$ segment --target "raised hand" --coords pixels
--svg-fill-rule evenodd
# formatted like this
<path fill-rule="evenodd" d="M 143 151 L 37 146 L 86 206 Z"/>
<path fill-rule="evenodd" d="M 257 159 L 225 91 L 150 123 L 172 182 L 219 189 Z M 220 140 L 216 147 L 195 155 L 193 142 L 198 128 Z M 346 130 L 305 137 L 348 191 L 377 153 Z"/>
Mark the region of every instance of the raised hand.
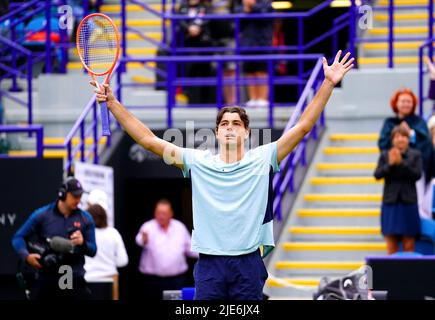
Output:
<path fill-rule="evenodd" d="M 98 88 L 97 87 L 96 83 L 94 81 L 90 81 L 90 84 L 95 88 L 96 88 L 94 91 L 96 94 L 96 98 L 98 102 L 102 102 L 106 101 L 108 102 L 117 100 L 116 99 L 111 90 L 109 85 L 107 84 L 103 84 L 104 90 L 105 92 L 102 91 L 101 88 Z"/>
<path fill-rule="evenodd" d="M 349 59 L 350 55 L 350 51 L 342 58 L 341 62 L 340 59 L 342 52 L 340 49 L 337 53 L 333 63 L 331 66 L 329 66 L 325 57 L 323 59 L 323 67 L 324 71 L 325 79 L 331 82 L 334 86 L 338 84 L 343 78 L 346 73 L 354 66 L 353 61 L 354 63 L 354 58 Z"/>

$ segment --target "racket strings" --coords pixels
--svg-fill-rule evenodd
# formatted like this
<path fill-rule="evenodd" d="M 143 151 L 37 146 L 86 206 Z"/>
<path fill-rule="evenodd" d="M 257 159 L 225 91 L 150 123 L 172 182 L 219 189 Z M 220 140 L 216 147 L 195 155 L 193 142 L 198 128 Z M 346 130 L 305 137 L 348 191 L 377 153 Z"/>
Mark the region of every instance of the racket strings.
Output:
<path fill-rule="evenodd" d="M 103 73 L 108 71 L 112 66 L 117 57 L 118 46 L 117 39 L 117 32 L 112 24 L 106 18 L 99 16 L 95 16 L 89 18 L 83 23 L 79 32 L 78 46 L 79 54 L 82 57 L 83 61 L 92 72 L 97 73 Z"/>

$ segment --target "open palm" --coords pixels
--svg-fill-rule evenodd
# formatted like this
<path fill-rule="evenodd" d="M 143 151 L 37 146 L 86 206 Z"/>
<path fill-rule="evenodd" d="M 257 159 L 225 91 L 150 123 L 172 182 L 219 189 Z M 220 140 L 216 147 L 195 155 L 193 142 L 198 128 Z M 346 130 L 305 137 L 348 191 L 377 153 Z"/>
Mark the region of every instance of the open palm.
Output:
<path fill-rule="evenodd" d="M 337 53 L 333 63 L 330 67 L 328 64 L 326 58 L 323 58 L 323 67 L 324 71 L 325 79 L 329 80 L 334 86 L 338 84 L 343 78 L 346 73 L 354 66 L 353 61 L 354 63 L 354 58 L 349 59 L 350 55 L 350 51 L 343 57 L 340 62 L 340 59 L 342 52 L 340 49 Z"/>

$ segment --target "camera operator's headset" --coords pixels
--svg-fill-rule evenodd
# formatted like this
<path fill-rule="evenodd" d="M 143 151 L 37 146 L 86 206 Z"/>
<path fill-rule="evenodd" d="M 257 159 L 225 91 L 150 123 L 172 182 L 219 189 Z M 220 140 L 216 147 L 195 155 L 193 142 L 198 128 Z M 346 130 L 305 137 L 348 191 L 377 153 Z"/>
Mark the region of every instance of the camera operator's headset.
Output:
<path fill-rule="evenodd" d="M 74 179 L 74 177 L 70 176 L 64 181 L 58 191 L 58 199 L 64 201 L 65 201 L 68 190 L 68 182 Z"/>

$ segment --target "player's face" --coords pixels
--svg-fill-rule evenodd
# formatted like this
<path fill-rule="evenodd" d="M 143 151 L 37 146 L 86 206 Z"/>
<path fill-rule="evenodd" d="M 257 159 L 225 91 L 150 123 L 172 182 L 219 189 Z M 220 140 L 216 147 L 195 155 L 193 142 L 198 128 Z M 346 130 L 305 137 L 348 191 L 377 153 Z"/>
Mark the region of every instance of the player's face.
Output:
<path fill-rule="evenodd" d="M 398 99 L 397 104 L 397 108 L 400 115 L 407 116 L 411 114 L 412 112 L 413 105 L 413 101 L 410 95 L 408 94 L 401 94 Z"/>
<path fill-rule="evenodd" d="M 217 131 L 217 138 L 220 144 L 229 145 L 238 145 L 242 144 L 247 137 L 249 132 L 245 127 L 243 122 L 240 117 L 238 113 L 234 113 L 226 112 L 223 116 L 219 124 Z"/>
<path fill-rule="evenodd" d="M 404 151 L 408 148 L 409 142 L 409 138 L 406 136 L 396 133 L 394 137 L 392 142 L 394 147 L 397 147 L 400 151 Z"/>
<path fill-rule="evenodd" d="M 171 206 L 167 204 L 158 204 L 155 209 L 155 210 L 154 214 L 155 218 L 161 227 L 165 227 L 168 226 L 171 219 L 173 215 Z"/>
<path fill-rule="evenodd" d="M 74 196 L 72 193 L 68 192 L 66 197 L 65 202 L 67 206 L 70 210 L 74 210 L 78 209 L 78 205 L 80 204 L 81 199 L 81 195 L 79 196 Z"/>

